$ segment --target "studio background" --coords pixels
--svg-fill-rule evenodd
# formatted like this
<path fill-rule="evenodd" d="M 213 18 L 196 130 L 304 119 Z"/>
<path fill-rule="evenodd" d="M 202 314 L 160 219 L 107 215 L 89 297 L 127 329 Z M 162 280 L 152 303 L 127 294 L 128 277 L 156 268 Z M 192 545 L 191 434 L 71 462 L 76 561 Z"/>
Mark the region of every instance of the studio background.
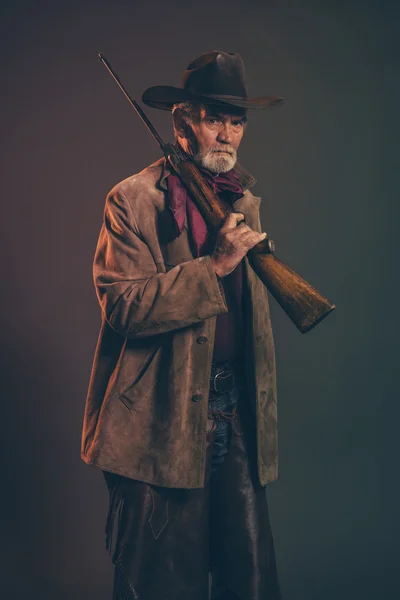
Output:
<path fill-rule="evenodd" d="M 1 508 L 2 524 L 0 597 L 6 599 L 76 600 L 111 599 L 112 566 L 103 544 L 108 497 L 101 473 L 79 461 L 80 437 L 85 398 L 101 316 L 92 281 L 92 263 L 107 193 L 113 185 L 159 158 L 159 149 L 95 55 L 102 50 L 137 101 L 146 87 L 158 84 L 180 85 L 181 73 L 193 57 L 212 49 L 238 52 L 244 58 L 250 95 L 276 94 L 286 97 L 287 105 L 275 110 L 249 113 L 249 125 L 239 153 L 240 161 L 259 180 L 253 192 L 262 196 L 261 223 L 276 242 L 277 255 L 335 303 L 338 308 L 312 332 L 302 336 L 271 298 L 278 371 L 280 479 L 267 487 L 283 600 L 369 600 L 398 598 L 398 422 L 400 417 L 398 387 L 398 190 L 399 4 L 387 1 L 246 1 L 160 2 L 70 0 L 47 2 L 3 2 L 0 7 L 2 160 L 1 310 L 2 394 Z M 163 137 L 171 140 L 172 132 L 168 112 L 145 110 Z"/>

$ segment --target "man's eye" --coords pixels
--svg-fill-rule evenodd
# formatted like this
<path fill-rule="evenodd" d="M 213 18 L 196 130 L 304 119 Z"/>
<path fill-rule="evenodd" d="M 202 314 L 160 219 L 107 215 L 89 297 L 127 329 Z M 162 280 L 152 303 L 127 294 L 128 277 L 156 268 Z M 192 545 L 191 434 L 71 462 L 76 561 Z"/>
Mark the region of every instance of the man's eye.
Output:
<path fill-rule="evenodd" d="M 220 123 L 220 120 L 216 118 L 209 118 L 208 120 L 210 124 L 215 124 Z"/>

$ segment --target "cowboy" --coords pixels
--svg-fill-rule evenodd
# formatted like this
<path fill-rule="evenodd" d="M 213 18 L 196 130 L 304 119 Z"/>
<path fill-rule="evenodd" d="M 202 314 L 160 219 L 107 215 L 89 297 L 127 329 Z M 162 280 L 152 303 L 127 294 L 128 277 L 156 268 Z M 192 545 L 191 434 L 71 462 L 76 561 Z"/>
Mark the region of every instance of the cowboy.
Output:
<path fill-rule="evenodd" d="M 274 548 L 269 520 L 265 485 L 277 478 L 277 431 L 275 357 L 266 289 L 249 266 L 246 253 L 264 238 L 259 217 L 260 199 L 249 191 L 255 180 L 237 161 L 237 152 L 246 127 L 247 110 L 276 106 L 284 100 L 276 97 L 247 98 L 243 61 L 238 54 L 213 51 L 195 58 L 184 72 L 182 87 L 154 86 L 145 91 L 142 98 L 148 106 L 172 111 L 176 143 L 198 166 L 229 214 L 216 235 L 208 229 L 187 190 L 164 158 L 116 185 L 107 196 L 104 217 L 94 260 L 94 278 L 102 319 L 86 403 L 82 440 L 82 460 L 102 470 L 111 496 L 106 528 L 106 543 L 115 563 L 113 600 L 206 600 L 209 596 L 209 572 L 212 580 L 211 600 L 280 600 Z"/>

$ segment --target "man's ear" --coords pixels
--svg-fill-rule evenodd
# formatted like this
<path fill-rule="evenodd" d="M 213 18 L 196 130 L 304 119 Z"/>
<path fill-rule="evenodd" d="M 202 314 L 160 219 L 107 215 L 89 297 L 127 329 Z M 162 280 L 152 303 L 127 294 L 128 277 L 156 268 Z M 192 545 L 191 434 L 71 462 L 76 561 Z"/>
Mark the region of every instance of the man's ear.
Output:
<path fill-rule="evenodd" d="M 174 125 L 176 133 L 179 137 L 184 138 L 188 138 L 190 133 L 190 127 L 186 121 L 183 117 L 182 112 L 178 107 L 173 114 Z"/>

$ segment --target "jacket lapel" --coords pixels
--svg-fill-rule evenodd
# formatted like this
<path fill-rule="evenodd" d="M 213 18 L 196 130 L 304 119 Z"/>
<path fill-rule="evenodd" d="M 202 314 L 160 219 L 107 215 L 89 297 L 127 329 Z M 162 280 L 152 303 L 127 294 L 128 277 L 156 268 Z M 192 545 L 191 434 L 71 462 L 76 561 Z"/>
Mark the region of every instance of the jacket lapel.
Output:
<path fill-rule="evenodd" d="M 252 229 L 259 231 L 259 209 L 261 198 L 253 195 L 246 190 L 244 195 L 233 203 L 232 206 L 235 212 L 242 212 L 245 216 L 245 221 L 248 226 Z"/>

